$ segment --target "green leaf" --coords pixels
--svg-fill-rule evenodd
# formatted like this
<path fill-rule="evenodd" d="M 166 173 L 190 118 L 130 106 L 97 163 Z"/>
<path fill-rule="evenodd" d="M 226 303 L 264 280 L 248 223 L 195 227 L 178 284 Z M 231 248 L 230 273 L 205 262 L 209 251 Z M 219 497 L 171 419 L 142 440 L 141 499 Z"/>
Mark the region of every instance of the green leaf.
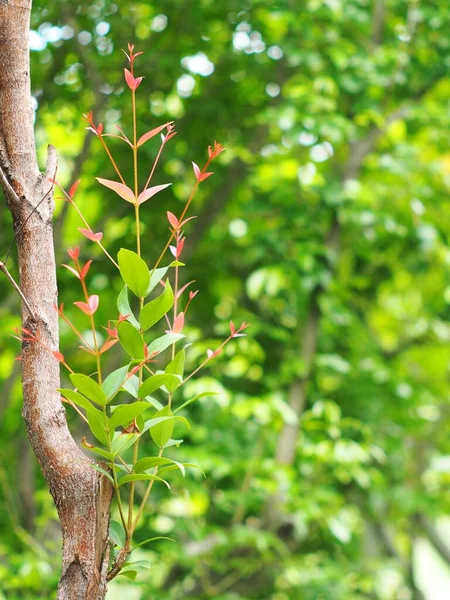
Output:
<path fill-rule="evenodd" d="M 135 441 L 139 438 L 139 434 L 135 433 L 117 433 L 112 441 L 111 446 L 112 451 L 115 456 L 120 453 L 124 452 L 133 445 Z"/>
<path fill-rule="evenodd" d="M 82 445 L 90 451 L 99 455 L 105 458 L 109 461 L 113 461 L 114 460 L 114 456 L 113 454 L 102 449 L 97 447 L 92 447 L 82 442 Z"/>
<path fill-rule="evenodd" d="M 136 375 L 132 375 L 132 376 L 128 378 L 126 382 L 124 383 L 123 388 L 126 391 L 135 398 L 139 397 L 138 396 L 139 383 L 139 379 Z"/>
<path fill-rule="evenodd" d="M 169 333 L 171 334 L 166 334 L 158 338 L 151 343 L 148 347 L 149 355 L 155 352 L 159 353 L 163 351 L 171 345 L 176 342 L 185 337 L 183 334 L 177 334 Z"/>
<path fill-rule="evenodd" d="M 134 252 L 130 250 L 121 248 L 118 254 L 118 258 L 119 268 L 122 278 L 132 292 L 139 297 L 145 297 L 150 283 L 150 272 L 145 262 Z"/>
<path fill-rule="evenodd" d="M 144 359 L 144 341 L 142 335 L 128 322 L 121 322 L 118 327 L 118 334 L 120 343 L 124 349 L 132 358 L 140 360 Z"/>
<path fill-rule="evenodd" d="M 179 447 L 184 440 L 182 439 L 171 439 L 165 444 L 164 448 L 166 449 L 173 446 Z M 177 419 L 177 417 L 173 417 L 176 419 Z"/>
<path fill-rule="evenodd" d="M 90 407 L 87 411 L 87 416 L 89 427 L 92 433 L 97 439 L 97 440 L 106 445 L 108 440 L 107 434 L 105 430 L 105 417 L 103 413 L 94 407 Z"/>
<path fill-rule="evenodd" d="M 108 400 L 118 392 L 121 388 L 124 382 L 128 372 L 128 365 L 116 370 L 109 374 L 103 382 L 102 387 L 108 399 Z"/>
<path fill-rule="evenodd" d="M 170 489 L 169 483 L 164 480 L 156 475 L 154 475 L 143 473 L 138 474 L 132 474 L 126 475 L 122 477 L 118 480 L 119 487 L 127 483 L 132 481 L 143 480 L 148 480 L 161 481 Z"/>
<path fill-rule="evenodd" d="M 79 392 L 85 396 L 90 400 L 96 403 L 101 406 L 105 406 L 107 403 L 107 399 L 105 393 L 99 384 L 89 377 L 83 374 L 79 373 L 71 373 L 70 377 L 72 384 L 77 388 Z"/>
<path fill-rule="evenodd" d="M 158 411 L 163 409 L 163 404 L 151 396 L 146 396 L 145 399 L 147 401 Z"/>
<path fill-rule="evenodd" d="M 174 422 L 172 412 L 170 408 L 167 406 L 160 411 L 159 411 L 154 415 L 156 418 L 161 417 L 171 417 L 166 420 L 159 423 L 150 429 L 150 433 L 153 440 L 159 447 L 163 447 L 170 438 L 172 434 L 174 426 Z"/>
<path fill-rule="evenodd" d="M 146 292 L 146 296 L 148 296 L 151 292 L 163 278 L 171 265 L 165 267 L 159 268 L 156 269 L 151 272 L 150 282 L 148 288 Z"/>
<path fill-rule="evenodd" d="M 93 463 L 90 463 L 90 466 L 102 474 L 110 480 L 113 485 L 114 485 L 114 481 L 111 475 L 104 469 L 97 464 Z"/>
<path fill-rule="evenodd" d="M 175 383 L 179 385 L 180 383 L 178 379 L 175 375 L 165 373 L 163 374 L 157 374 L 150 377 L 146 379 L 139 389 L 138 398 L 144 398 L 163 386 L 167 386 Z"/>
<path fill-rule="evenodd" d="M 127 425 L 128 424 L 139 415 L 152 406 L 147 402 L 133 402 L 135 403 L 124 405 L 118 406 L 114 411 L 109 421 L 109 425 L 111 429 L 115 429 L 119 426 Z"/>
<path fill-rule="evenodd" d="M 125 545 L 125 535 L 124 530 L 122 524 L 114 520 L 110 520 L 109 536 L 115 545 L 121 548 Z"/>
<path fill-rule="evenodd" d="M 128 287 L 126 284 L 122 289 L 117 299 L 117 308 L 120 314 L 124 316 L 128 315 L 127 320 L 137 329 L 139 329 L 139 324 L 133 313 L 129 303 L 128 292 Z"/>
<path fill-rule="evenodd" d="M 151 569 L 151 563 L 149 560 L 143 559 L 139 559 L 141 560 L 133 561 L 129 561 L 125 562 L 122 568 L 123 569 L 127 570 L 130 568 L 137 569 L 135 568 L 140 568 Z"/>
<path fill-rule="evenodd" d="M 174 295 L 168 279 L 167 281 L 164 290 L 159 296 L 145 305 L 140 312 L 140 322 L 141 328 L 145 331 L 149 329 L 161 319 L 172 307 L 174 303 Z"/>
<path fill-rule="evenodd" d="M 209 396 L 217 395 L 217 392 L 204 392 L 197 395 L 184 403 L 179 407 L 173 411 L 175 413 L 174 414 L 190 405 L 191 404 L 202 397 Z"/>
<path fill-rule="evenodd" d="M 147 457 L 137 461 L 133 470 L 137 473 L 144 472 L 148 470 L 157 466 L 164 465 L 173 465 L 181 471 L 184 477 L 185 475 L 185 469 L 182 463 L 173 460 L 168 458 L 160 457 Z"/>
<path fill-rule="evenodd" d="M 90 401 L 83 396 L 77 392 L 73 390 L 61 388 L 58 388 L 58 390 L 64 398 L 71 401 L 84 409 L 88 410 L 93 407 Z"/>
<path fill-rule="evenodd" d="M 177 375 L 183 378 L 184 370 L 186 353 L 184 349 L 180 350 L 174 358 L 166 367 L 165 372 Z"/>
<path fill-rule="evenodd" d="M 137 575 L 137 571 L 133 570 L 127 571 L 129 570 L 122 570 L 118 573 L 119 577 L 120 575 L 125 577 L 133 581 L 136 579 Z"/>
<path fill-rule="evenodd" d="M 134 547 L 132 551 L 146 544 L 159 540 L 167 540 L 175 543 L 177 542 L 173 539 L 168 537 L 162 536 L 157 536 L 145 540 L 141 542 L 135 546 Z"/>

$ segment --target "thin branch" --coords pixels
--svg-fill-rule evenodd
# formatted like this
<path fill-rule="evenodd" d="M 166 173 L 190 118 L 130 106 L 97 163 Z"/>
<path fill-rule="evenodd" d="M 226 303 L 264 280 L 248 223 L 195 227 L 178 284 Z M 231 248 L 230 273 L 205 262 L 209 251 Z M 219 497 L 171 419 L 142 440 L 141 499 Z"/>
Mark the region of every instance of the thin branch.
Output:
<path fill-rule="evenodd" d="M 34 321 L 36 321 L 36 317 L 27 300 L 19 286 L 11 275 L 4 263 L 0 261 L 0 271 L 2 271 L 6 277 L 20 297 Z"/>

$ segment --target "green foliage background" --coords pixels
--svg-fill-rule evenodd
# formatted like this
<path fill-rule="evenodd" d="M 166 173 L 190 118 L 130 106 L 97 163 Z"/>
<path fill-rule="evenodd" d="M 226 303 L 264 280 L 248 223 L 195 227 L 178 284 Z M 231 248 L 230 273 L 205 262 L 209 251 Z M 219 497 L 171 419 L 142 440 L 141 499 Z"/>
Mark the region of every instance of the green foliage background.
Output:
<path fill-rule="evenodd" d="M 166 210 L 180 213 L 193 181 L 191 160 L 203 165 L 208 144 L 217 138 L 228 149 L 214 165 L 215 177 L 202 184 L 193 212 L 199 217 L 187 227 L 188 274 L 201 290 L 192 307 L 187 334 L 195 344 L 191 354 L 192 367 L 228 333 L 228 319 L 250 321 L 249 336 L 229 345 L 225 354 L 189 388 L 194 394 L 212 388 L 220 393 L 193 406 L 189 416 L 194 426 L 181 449 L 182 459 L 202 465 L 208 478 L 191 474 L 186 481 L 173 479 L 172 492 L 157 488 L 137 536 L 168 535 L 178 543 L 158 542 L 138 554 L 153 565 L 133 583 L 121 578 L 112 584 L 107 598 L 160 599 L 361 600 L 444 600 L 450 589 L 445 516 L 450 508 L 449 381 L 450 226 L 449 123 L 450 14 L 446 0 L 253 0 L 172 0 L 149 2 L 34 2 L 32 23 L 32 80 L 39 151 L 43 161 L 47 142 L 57 146 L 60 159 L 59 178 L 65 186 L 81 175 L 78 202 L 112 254 L 135 243 L 131 208 L 95 182 L 94 176 L 115 177 L 96 140 L 86 132 L 80 115 L 91 109 L 112 133 L 116 124 L 129 128 L 128 96 L 123 81 L 124 49 L 129 40 L 146 53 L 137 64 L 137 73 L 145 75 L 138 106 L 141 132 L 173 119 L 179 132 L 164 153 L 155 184 L 172 181 L 174 185 L 143 206 L 143 252 L 151 264 L 167 238 Z M 0 279 L 0 487 L 0 599 L 52 598 L 58 580 L 60 544 L 56 512 L 27 443 L 21 413 L 18 343 L 8 335 L 20 324 L 18 300 L 4 279 Z M 77 230 L 82 224 L 66 203 L 56 201 L 55 240 L 58 263 L 66 262 L 65 248 L 80 244 L 84 258 L 94 257 L 89 288 L 102 297 L 98 319 L 110 318 L 121 285 L 109 262 Z M 61 329 L 62 351 L 83 370 L 90 371 L 90 356 L 80 353 L 69 330 Z M 68 308 L 80 297 L 69 273 L 59 270 L 60 296 Z M 5 202 L 0 205 L 2 257 L 13 236 Z M 281 440 L 297 429 L 292 462 L 283 465 Z M 115 145 L 115 153 L 129 178 L 131 173 L 130 153 Z M 86 432 L 71 413 L 67 416 L 78 440 Z M 150 166 L 158 144 L 145 145 Z M 8 267 L 17 275 L 14 255 Z M 84 317 L 73 310 L 82 328 Z"/>

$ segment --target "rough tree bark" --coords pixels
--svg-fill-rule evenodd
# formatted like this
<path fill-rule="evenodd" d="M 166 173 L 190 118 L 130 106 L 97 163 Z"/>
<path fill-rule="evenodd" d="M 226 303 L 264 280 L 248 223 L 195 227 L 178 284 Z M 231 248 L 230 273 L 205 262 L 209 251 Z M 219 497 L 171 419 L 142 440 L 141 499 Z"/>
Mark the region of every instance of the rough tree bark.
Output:
<path fill-rule="evenodd" d="M 53 201 L 49 179 L 53 177 L 56 169 L 56 151 L 49 146 L 46 174 L 40 173 L 36 156 L 30 88 L 28 40 L 31 8 L 31 0 L 0 0 L 0 180 L 13 220 L 13 225 L 16 232 L 21 289 L 32 310 L 31 315 L 26 306 L 22 306 L 23 326 L 34 333 L 50 349 L 58 350 L 58 317 L 53 307 L 57 300 L 57 290 L 52 227 Z M 109 510 L 112 492 L 109 482 L 92 468 L 92 463 L 77 446 L 69 431 L 59 393 L 59 362 L 39 344 L 25 343 L 22 351 L 23 413 L 29 439 L 56 505 L 61 524 L 63 543 L 62 570 L 58 591 L 58 600 L 99 600 L 105 597 L 109 551 L 108 536 Z"/>

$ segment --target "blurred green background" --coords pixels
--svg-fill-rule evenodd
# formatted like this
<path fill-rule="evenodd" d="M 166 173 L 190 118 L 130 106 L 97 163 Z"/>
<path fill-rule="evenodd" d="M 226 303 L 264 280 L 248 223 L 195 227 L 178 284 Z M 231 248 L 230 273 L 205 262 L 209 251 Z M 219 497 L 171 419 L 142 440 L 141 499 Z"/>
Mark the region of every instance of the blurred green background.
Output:
<path fill-rule="evenodd" d="M 247 337 L 236 341 L 190 387 L 189 392 L 219 391 L 188 409 L 194 428 L 178 452 L 179 459 L 200 464 L 208 477 L 190 473 L 185 481 L 173 476 L 171 493 L 157 487 L 136 538 L 167 534 L 177 542 L 158 542 L 135 553 L 153 564 L 133 582 L 121 577 L 111 584 L 107 600 L 128 599 L 313 600 L 447 600 L 450 596 L 450 493 L 449 395 L 450 322 L 450 202 L 449 102 L 450 14 L 447 0 L 172 0 L 148 2 L 72 2 L 35 0 L 30 38 L 37 141 L 42 160 L 49 142 L 59 151 L 59 180 L 65 185 L 82 177 L 77 201 L 111 253 L 135 244 L 131 206 L 97 184 L 94 176 L 116 178 L 96 139 L 86 131 L 80 114 L 92 109 L 110 133 L 117 124 L 130 132 L 130 96 L 122 81 L 125 58 L 120 49 L 130 41 L 146 53 L 137 60 L 137 74 L 146 76 L 138 95 L 140 133 L 174 119 L 178 134 L 165 149 L 155 183 L 173 182 L 173 186 L 144 205 L 143 252 L 150 264 L 156 259 L 167 236 L 166 210 L 179 214 L 194 182 L 190 160 L 203 165 L 207 147 L 215 138 L 228 148 L 214 165 L 215 176 L 202 185 L 192 213 L 199 216 L 186 227 L 185 281 L 195 279 L 200 292 L 192 306 L 186 334 L 191 342 L 190 368 L 227 335 L 229 319 L 251 322 Z M 18 297 L 0 278 L 0 599 L 53 598 L 59 574 L 60 537 L 55 509 L 26 439 L 21 413 L 19 345 L 10 335 L 20 323 Z M 115 300 L 121 285 L 109 262 L 76 229 L 83 225 L 67 203 L 56 201 L 55 242 L 58 264 L 67 262 L 66 248 L 80 243 L 83 259 L 94 258 L 89 289 L 101 295 L 99 321 L 115 317 Z M 59 269 L 60 298 L 79 327 L 86 326 L 83 316 L 70 308 L 79 295 L 69 272 Z M 70 330 L 61 328 L 62 350 L 71 363 L 89 371 L 91 357 L 79 351 Z M 4 202 L 0 203 L 2 258 L 12 238 L 10 216 Z M 131 172 L 131 152 L 113 140 L 110 146 L 129 179 Z M 157 140 L 141 150 L 150 167 L 157 150 Z M 71 412 L 68 417 L 77 440 L 86 432 Z M 8 267 L 18 276 L 14 252 Z M 116 368 L 117 354 L 110 352 L 110 369 Z"/>

